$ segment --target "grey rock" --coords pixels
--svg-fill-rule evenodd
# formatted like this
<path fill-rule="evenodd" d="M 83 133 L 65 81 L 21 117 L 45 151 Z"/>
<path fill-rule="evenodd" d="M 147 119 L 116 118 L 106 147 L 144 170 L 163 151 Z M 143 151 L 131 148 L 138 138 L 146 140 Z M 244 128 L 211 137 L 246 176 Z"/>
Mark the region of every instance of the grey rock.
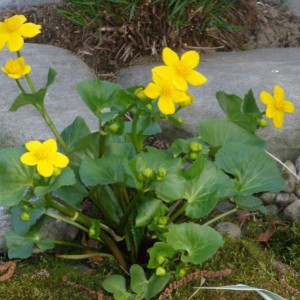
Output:
<path fill-rule="evenodd" d="M 296 183 L 297 183 L 297 179 L 291 172 L 291 170 L 294 174 L 298 174 L 297 173 L 294 163 L 292 161 L 288 160 L 289 161 L 284 162 L 287 168 L 283 167 L 282 170 L 286 176 L 285 182 L 286 186 L 284 191 L 288 193 L 291 193 L 295 191 Z"/>
<path fill-rule="evenodd" d="M 9 208 L 0 206 L 0 229 L 1 227 L 0 234 L 0 253 L 4 252 L 6 250 L 5 235 L 10 229 L 11 223 L 11 219 L 10 210 Z"/>
<path fill-rule="evenodd" d="M 21 51 L 26 63 L 32 66 L 31 78 L 37 89 L 43 87 L 46 82 L 49 67 L 54 68 L 58 74 L 55 82 L 49 87 L 45 102 L 45 107 L 57 128 L 61 132 L 64 128 L 72 123 L 77 116 L 83 117 L 86 121 L 90 128 L 97 129 L 97 122 L 96 118 L 83 103 L 76 91 L 76 84 L 82 81 L 93 77 L 93 73 L 88 66 L 70 51 L 53 46 L 27 43 Z M 15 82 L 3 73 L 0 76 L 1 101 L 0 106 L 0 148 L 9 146 L 22 145 L 29 140 L 42 140 L 54 137 L 49 128 L 45 125 L 43 120 L 33 107 L 28 105 L 22 107 L 16 112 L 10 112 L 9 109 L 19 92 Z M 15 54 L 5 50 L 0 52 L 0 66 L 3 66 L 8 59 L 15 58 Z M 26 83 L 22 77 L 21 82 L 27 87 Z"/>
<path fill-rule="evenodd" d="M 260 49 L 247 51 L 207 54 L 201 56 L 201 62 L 197 69 L 208 78 L 207 84 L 199 87 L 192 87 L 188 90 L 195 96 L 195 102 L 192 106 L 181 110 L 179 114 L 185 121 L 182 129 L 175 128 L 174 126 L 165 127 L 168 129 L 164 134 L 171 140 L 179 136 L 183 137 L 193 135 L 197 133 L 198 123 L 203 119 L 225 117 L 219 106 L 215 97 L 216 92 L 220 90 L 230 94 L 236 94 L 242 97 L 252 88 L 255 97 L 259 99 L 258 95 L 263 89 L 272 93 L 274 84 L 280 84 L 285 90 L 287 99 L 293 101 L 296 107 L 296 113 L 286 115 L 284 126 L 280 129 L 276 129 L 271 125 L 257 133 L 268 142 L 268 150 L 282 160 L 290 159 L 294 159 L 300 154 L 300 137 L 299 133 L 300 125 L 300 102 L 295 100 L 299 99 L 300 87 L 298 80 L 298 75 L 300 71 L 300 48 L 273 48 L 271 49 Z M 156 64 L 150 65 L 140 65 L 121 70 L 118 82 L 124 86 L 131 86 L 139 84 L 146 84 L 151 82 L 151 70 Z M 258 104 L 262 110 L 266 108 L 265 107 L 258 99 Z"/>
<path fill-rule="evenodd" d="M 60 0 L 1 0 L 0 5 L 0 9 L 11 9 L 25 7 L 34 6 L 38 5 L 47 4 L 62 3 L 62 1 Z"/>
<path fill-rule="evenodd" d="M 275 203 L 275 199 L 277 195 L 278 194 L 270 192 L 266 192 L 260 195 L 260 199 L 262 200 L 265 205 L 266 203 L 266 205 Z"/>
<path fill-rule="evenodd" d="M 284 209 L 283 214 L 284 218 L 291 221 L 298 221 L 300 218 L 300 201 L 299 199 L 290 204 Z"/>
<path fill-rule="evenodd" d="M 295 166 L 297 173 L 300 172 L 300 157 L 299 155 L 295 161 Z"/>
<path fill-rule="evenodd" d="M 297 200 L 298 199 L 294 194 L 288 193 L 280 193 L 276 196 L 276 200 L 275 203 L 280 207 L 285 207 L 291 203 Z"/>
<path fill-rule="evenodd" d="M 266 215 L 273 218 L 276 217 L 278 217 L 279 210 L 277 206 L 274 204 L 269 204 L 271 205 L 267 205 L 265 206 L 266 210 Z"/>
<path fill-rule="evenodd" d="M 228 237 L 233 238 L 239 238 L 241 235 L 241 231 L 240 227 L 233 223 L 229 222 L 221 222 L 216 225 L 216 230 L 221 234 Z"/>
<path fill-rule="evenodd" d="M 222 213 L 229 211 L 235 208 L 235 206 L 231 201 L 227 200 L 223 201 L 217 204 L 216 208 L 215 206 L 215 211 Z"/>
<path fill-rule="evenodd" d="M 300 1 L 298 0 L 273 0 L 271 1 L 277 4 L 281 5 L 286 8 L 290 10 L 294 15 L 300 16 Z"/>
<path fill-rule="evenodd" d="M 295 188 L 295 191 L 294 192 L 296 196 L 300 198 L 300 186 L 298 183 Z"/>

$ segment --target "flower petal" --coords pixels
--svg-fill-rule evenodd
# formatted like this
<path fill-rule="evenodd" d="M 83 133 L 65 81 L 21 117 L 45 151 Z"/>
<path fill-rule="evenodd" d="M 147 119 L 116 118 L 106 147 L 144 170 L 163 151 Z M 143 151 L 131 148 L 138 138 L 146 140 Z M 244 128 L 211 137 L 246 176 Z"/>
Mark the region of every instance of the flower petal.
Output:
<path fill-rule="evenodd" d="M 148 98 L 153 99 L 157 98 L 160 94 L 160 91 L 156 84 L 152 83 L 149 83 L 147 87 L 145 88 L 144 93 Z"/>
<path fill-rule="evenodd" d="M 60 168 L 65 168 L 69 163 L 69 161 L 68 157 L 61 153 L 57 152 L 48 157 L 47 160 L 50 163 L 54 166 Z"/>
<path fill-rule="evenodd" d="M 30 38 L 34 37 L 40 33 L 41 31 L 41 25 L 37 25 L 33 23 L 25 23 L 27 24 L 23 24 L 20 29 L 19 32 L 23 37 Z"/>
<path fill-rule="evenodd" d="M 169 95 L 174 103 L 179 103 L 183 102 L 191 100 L 190 99 L 190 97 L 188 93 L 182 91 L 176 90 L 175 89 L 169 94 L 171 95 Z"/>
<path fill-rule="evenodd" d="M 49 139 L 45 141 L 42 145 L 45 150 L 50 154 L 58 152 L 57 151 L 57 143 L 55 139 Z"/>
<path fill-rule="evenodd" d="M 36 141 L 30 141 L 26 143 L 25 142 L 25 146 L 28 151 L 35 152 L 39 151 L 42 145 L 43 144 L 39 141 L 35 140 Z"/>
<path fill-rule="evenodd" d="M 0 49 L 2 49 L 5 45 L 9 37 L 9 35 L 6 30 L 5 27 L 4 23 L 2 22 L 0 22 Z"/>
<path fill-rule="evenodd" d="M 14 52 L 18 51 L 22 48 L 24 44 L 24 40 L 21 36 L 21 35 L 16 33 L 14 34 L 10 34 L 10 35 L 7 41 L 7 48 L 10 50 L 8 51 Z"/>
<path fill-rule="evenodd" d="M 272 119 L 276 113 L 277 109 L 272 105 L 268 105 L 266 109 L 266 116 L 267 118 L 271 118 Z"/>
<path fill-rule="evenodd" d="M 282 111 L 276 110 L 275 112 L 274 110 L 273 123 L 275 128 L 281 128 L 283 124 L 284 120 L 284 113 Z"/>
<path fill-rule="evenodd" d="M 196 86 L 204 84 L 207 80 L 207 78 L 199 72 L 192 70 L 188 75 L 186 79 L 189 84 Z"/>
<path fill-rule="evenodd" d="M 195 51 L 186 51 L 181 57 L 181 63 L 184 64 L 186 68 L 191 69 L 191 70 L 198 66 L 200 59 L 200 58 L 199 54 Z"/>
<path fill-rule="evenodd" d="M 187 91 L 188 87 L 188 85 L 185 79 L 181 76 L 175 76 L 172 81 L 173 84 L 176 89 L 186 92 L 184 91 Z"/>
<path fill-rule="evenodd" d="M 172 66 L 179 61 L 179 58 L 176 52 L 167 47 L 166 46 L 163 50 L 162 55 L 164 63 L 168 66 Z"/>
<path fill-rule="evenodd" d="M 294 104 L 291 101 L 285 100 L 283 102 L 283 112 L 289 113 L 293 113 L 295 112 L 295 108 Z"/>
<path fill-rule="evenodd" d="M 163 114 L 167 115 L 174 114 L 175 112 L 175 106 L 173 102 L 171 97 L 163 96 L 161 96 L 158 101 L 158 105 L 159 109 Z"/>
<path fill-rule="evenodd" d="M 31 72 L 31 66 L 27 65 L 25 65 L 24 68 L 22 75 L 25 75 Z"/>
<path fill-rule="evenodd" d="M 154 67 L 152 70 L 153 77 L 153 81 L 156 82 L 156 79 L 158 75 L 160 79 L 161 78 L 162 78 L 167 80 L 173 78 L 176 73 L 175 68 L 168 66 L 157 66 L 159 67 Z"/>
<path fill-rule="evenodd" d="M 274 103 L 274 99 L 272 95 L 269 93 L 265 91 L 262 91 L 259 96 L 261 101 L 266 105 L 269 105 Z"/>
<path fill-rule="evenodd" d="M 277 85 L 275 85 L 273 90 L 274 96 L 275 101 L 283 101 L 285 97 L 285 94 L 283 88 Z"/>
<path fill-rule="evenodd" d="M 26 165 L 31 166 L 37 165 L 39 161 L 39 159 L 37 159 L 37 156 L 30 152 L 27 152 L 23 154 L 20 158 L 21 162 Z"/>
<path fill-rule="evenodd" d="M 38 173 L 44 177 L 49 177 L 53 175 L 54 169 L 53 165 L 45 160 L 40 160 L 37 165 L 37 169 Z"/>

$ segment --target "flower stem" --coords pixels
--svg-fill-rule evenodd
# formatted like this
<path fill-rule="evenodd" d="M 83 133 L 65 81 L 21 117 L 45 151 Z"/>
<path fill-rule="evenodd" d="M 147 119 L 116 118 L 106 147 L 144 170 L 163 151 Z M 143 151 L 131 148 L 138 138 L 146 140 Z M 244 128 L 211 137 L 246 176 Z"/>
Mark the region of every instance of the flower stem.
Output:
<path fill-rule="evenodd" d="M 19 88 L 23 94 L 26 94 L 26 91 L 25 90 L 18 79 L 16 79 L 16 82 Z"/>
<path fill-rule="evenodd" d="M 137 132 L 137 126 L 139 118 L 141 111 L 142 110 L 137 110 L 134 115 L 132 123 L 132 137 L 134 146 L 137 153 L 141 152 L 143 148 L 143 145 L 139 140 Z"/>
<path fill-rule="evenodd" d="M 217 221 L 225 217 L 226 216 L 227 216 L 236 212 L 238 208 L 235 208 L 231 210 L 219 215 L 219 216 L 216 217 L 208 221 L 201 225 L 209 225 L 216 222 Z"/>
<path fill-rule="evenodd" d="M 95 252 L 97 253 L 93 253 L 78 255 L 56 255 L 57 257 L 65 259 L 79 260 L 80 259 L 86 259 L 94 257 L 105 257 L 114 258 L 113 256 L 107 253 L 99 253 Z"/>
<path fill-rule="evenodd" d="M 279 159 L 275 156 L 269 152 L 265 150 L 266 153 L 275 160 L 279 163 L 285 168 L 293 175 L 299 180 L 300 180 L 300 177 L 292 170 L 285 164 Z"/>
<path fill-rule="evenodd" d="M 187 202 L 183 204 L 179 209 L 174 212 L 175 213 L 171 215 L 168 222 L 169 223 L 173 222 L 174 220 L 184 212 L 188 204 L 188 202 Z"/>

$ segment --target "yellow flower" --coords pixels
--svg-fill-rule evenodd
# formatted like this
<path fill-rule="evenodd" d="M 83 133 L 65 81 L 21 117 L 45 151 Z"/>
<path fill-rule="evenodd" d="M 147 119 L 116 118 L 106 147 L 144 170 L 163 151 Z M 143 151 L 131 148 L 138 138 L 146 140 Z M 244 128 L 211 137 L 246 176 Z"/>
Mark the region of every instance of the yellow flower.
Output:
<path fill-rule="evenodd" d="M 7 48 L 12 52 L 19 51 L 23 46 L 24 42 L 24 38 L 31 38 L 39 34 L 41 29 L 41 25 L 37 25 L 33 23 L 28 23 L 24 24 L 27 20 L 24 15 L 16 15 L 11 17 L 4 20 L 4 22 L 0 22 L 0 50 L 7 44 Z"/>
<path fill-rule="evenodd" d="M 27 65 L 25 65 L 25 61 L 23 57 L 20 57 L 16 59 L 15 60 L 11 59 L 7 61 L 5 66 L 0 69 L 8 76 L 15 79 L 18 79 L 23 76 L 27 74 L 31 71 L 31 66 Z"/>
<path fill-rule="evenodd" d="M 282 127 L 284 120 L 284 113 L 293 113 L 295 110 L 294 104 L 288 100 L 285 99 L 284 89 L 277 85 L 275 85 L 273 90 L 274 96 L 273 96 L 269 93 L 263 90 L 260 94 L 260 98 L 263 103 L 267 106 L 266 113 L 266 117 L 272 119 L 275 127 L 278 128 Z"/>
<path fill-rule="evenodd" d="M 179 105 L 183 107 L 192 105 L 193 104 L 195 99 L 194 96 L 187 92 L 186 93 L 188 97 L 189 97 L 187 101 L 180 102 Z"/>
<path fill-rule="evenodd" d="M 165 79 L 171 79 L 175 87 L 180 90 L 185 91 L 188 89 L 188 82 L 192 85 L 197 86 L 203 84 L 207 81 L 207 78 L 200 73 L 193 69 L 199 65 L 200 58 L 199 54 L 195 51 L 188 51 L 179 58 L 177 54 L 169 48 L 167 47 L 163 49 L 163 60 L 166 66 L 159 66 L 154 68 L 154 72 L 155 72 L 161 77 Z"/>
<path fill-rule="evenodd" d="M 175 113 L 175 103 L 179 103 L 191 100 L 190 99 L 190 96 L 186 93 L 175 88 L 171 81 L 161 78 L 153 71 L 153 83 L 148 84 L 144 91 L 144 93 L 148 98 L 153 99 L 158 98 L 158 105 L 159 109 L 163 114 L 167 115 Z"/>
<path fill-rule="evenodd" d="M 30 141 L 25 144 L 26 149 L 30 151 L 23 154 L 20 159 L 23 164 L 30 166 L 37 166 L 38 173 L 44 177 L 49 177 L 56 174 L 57 168 L 61 169 L 66 167 L 69 163 L 69 159 L 64 154 L 57 152 L 57 142 L 53 139 L 49 139 L 42 143 L 39 141 Z"/>

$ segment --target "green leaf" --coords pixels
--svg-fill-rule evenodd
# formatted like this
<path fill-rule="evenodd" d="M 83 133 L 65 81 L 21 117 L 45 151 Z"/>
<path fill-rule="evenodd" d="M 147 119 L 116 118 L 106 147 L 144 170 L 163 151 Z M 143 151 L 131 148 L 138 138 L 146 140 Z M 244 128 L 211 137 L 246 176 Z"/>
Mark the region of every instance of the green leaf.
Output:
<path fill-rule="evenodd" d="M 261 149 L 256 147 L 236 143 L 232 143 L 224 146 L 216 155 L 216 164 L 226 172 L 236 177 L 237 181 L 237 190 L 239 195 L 247 196 L 252 194 L 266 191 L 273 192 L 278 192 L 284 189 L 284 181 L 273 159 Z"/>
<path fill-rule="evenodd" d="M 147 226 L 158 212 L 162 214 L 162 213 L 168 211 L 167 207 L 163 204 L 161 200 L 156 199 L 152 198 L 143 197 L 144 202 L 139 206 L 137 210 L 137 214 L 135 222 L 136 227 L 143 227 Z"/>
<path fill-rule="evenodd" d="M 128 292 L 127 291 L 126 286 L 126 282 L 124 277 L 119 275 L 111 275 L 102 282 L 102 285 L 104 289 L 108 292 L 113 294 L 115 300 L 134 300 L 136 297 L 132 294 Z"/>
<path fill-rule="evenodd" d="M 225 92 L 220 91 L 216 93 L 216 97 L 220 106 L 225 113 L 229 119 L 233 119 L 237 116 L 241 114 L 241 107 L 243 100 L 239 97 L 233 94 L 233 95 L 226 94 Z"/>
<path fill-rule="evenodd" d="M 250 196 L 238 196 L 234 198 L 237 207 L 241 209 L 249 211 L 253 211 L 258 210 L 264 213 L 266 212 L 266 209 L 264 205 L 263 204 L 262 200 L 252 195 L 248 195 Z"/>
<path fill-rule="evenodd" d="M 197 143 L 201 144 L 202 146 L 201 154 L 204 156 L 207 156 L 209 152 L 208 146 L 204 144 L 202 139 L 199 137 L 194 137 L 192 138 L 180 139 L 176 139 L 172 144 L 169 150 L 172 153 L 177 156 L 181 154 L 186 154 L 190 152 L 190 144 L 194 142 Z"/>
<path fill-rule="evenodd" d="M 49 185 L 45 186 L 37 186 L 34 190 L 35 195 L 39 196 L 40 197 L 48 193 L 58 190 L 60 187 L 65 186 L 69 186 L 73 185 L 77 182 L 76 181 L 74 173 L 70 167 L 68 167 L 63 169 L 60 175 L 56 177 L 51 177 Z"/>
<path fill-rule="evenodd" d="M 45 250 L 53 249 L 55 246 L 54 242 L 51 240 L 45 239 L 41 239 L 43 240 L 38 240 L 37 239 L 36 244 L 39 249 L 46 251 Z"/>
<path fill-rule="evenodd" d="M 143 295 L 145 289 L 148 283 L 148 281 L 146 278 L 145 273 L 143 269 L 140 265 L 135 264 L 131 266 L 130 270 L 131 280 L 130 284 L 131 290 L 137 294 L 138 295 Z"/>
<path fill-rule="evenodd" d="M 199 175 L 188 181 L 185 185 L 185 189 L 184 198 L 187 200 L 188 204 L 186 208 L 185 213 L 188 217 L 193 218 L 199 218 L 208 215 L 215 207 L 219 199 L 225 197 L 230 197 L 235 193 L 234 182 L 220 169 L 213 163 L 207 160 L 202 171 Z"/>
<path fill-rule="evenodd" d="M 200 264 L 207 260 L 215 254 L 218 249 L 222 246 L 223 242 L 221 235 L 211 227 L 203 225 L 199 225 L 194 223 L 182 223 L 177 225 L 170 225 L 169 230 L 167 234 L 167 243 L 173 247 L 174 249 L 182 252 L 181 257 L 182 262 L 196 264 L 194 265 Z"/>
<path fill-rule="evenodd" d="M 36 173 L 35 168 L 26 166 L 21 163 L 20 159 L 21 155 L 25 152 L 25 148 L 5 148 L 0 150 L 0 205 L 7 206 L 13 206 L 18 204 L 22 199 L 27 188 L 34 185 L 34 177 Z"/>
<path fill-rule="evenodd" d="M 144 296 L 146 300 L 150 300 L 151 299 L 155 296 L 159 294 L 165 287 L 166 285 L 169 281 L 171 277 L 170 274 L 166 274 L 165 276 L 156 276 L 154 273 L 150 278 L 147 286 L 146 287 L 145 293 Z"/>
<path fill-rule="evenodd" d="M 123 89 L 119 85 L 107 81 L 103 81 L 98 79 L 91 80 L 87 80 L 82 82 L 77 85 L 77 90 L 80 95 L 82 99 L 90 110 L 99 118 L 101 117 L 101 111 L 106 107 L 110 107 L 114 98 L 118 92 Z"/>
<path fill-rule="evenodd" d="M 15 258 L 20 258 L 22 259 L 30 257 L 32 253 L 32 249 L 34 244 L 32 237 L 32 235 L 28 235 L 26 236 L 20 235 L 13 231 L 11 231 L 7 233 L 5 237 L 8 250 L 8 255 L 10 259 Z"/>
<path fill-rule="evenodd" d="M 75 147 L 77 142 L 84 137 L 89 135 L 90 131 L 84 120 L 80 117 L 77 117 L 71 125 L 65 128 L 61 134 L 61 136 L 66 144 L 69 148 L 72 151 Z"/>
<path fill-rule="evenodd" d="M 237 141 L 242 144 L 243 144 L 265 148 L 265 142 L 247 130 L 232 122 L 231 121 L 214 119 L 208 119 L 200 122 L 199 127 L 199 133 L 205 142 L 206 142 L 212 146 L 218 148 L 228 143 L 233 143 Z"/>
<path fill-rule="evenodd" d="M 11 208 L 11 213 L 12 227 L 15 232 L 22 235 L 26 234 L 30 229 L 44 214 L 46 210 L 44 207 L 38 207 L 33 209 L 30 214 L 30 220 L 25 222 L 21 220 L 20 216 L 23 211 L 22 210 L 21 205 L 19 205 Z"/>
<path fill-rule="evenodd" d="M 111 155 L 107 155 L 99 159 L 94 160 L 88 157 L 84 158 L 80 166 L 80 170 L 79 171 L 81 179 L 84 184 L 93 186 L 98 184 L 105 185 L 124 181 L 124 163 L 125 159 L 123 157 Z"/>
<path fill-rule="evenodd" d="M 54 82 L 57 75 L 57 71 L 54 69 L 53 68 L 49 68 L 48 73 L 46 87 L 48 87 Z"/>
<path fill-rule="evenodd" d="M 249 91 L 244 97 L 243 107 L 242 108 L 245 113 L 261 114 L 260 113 L 260 112 L 256 102 L 256 99 L 254 98 L 253 91 L 250 89 Z"/>
<path fill-rule="evenodd" d="M 149 256 L 150 258 L 147 267 L 151 269 L 159 267 L 160 265 L 157 258 L 161 256 L 165 258 L 170 258 L 170 259 L 174 256 L 176 252 L 172 246 L 164 242 L 156 242 L 153 246 L 152 248 L 148 249 Z"/>

